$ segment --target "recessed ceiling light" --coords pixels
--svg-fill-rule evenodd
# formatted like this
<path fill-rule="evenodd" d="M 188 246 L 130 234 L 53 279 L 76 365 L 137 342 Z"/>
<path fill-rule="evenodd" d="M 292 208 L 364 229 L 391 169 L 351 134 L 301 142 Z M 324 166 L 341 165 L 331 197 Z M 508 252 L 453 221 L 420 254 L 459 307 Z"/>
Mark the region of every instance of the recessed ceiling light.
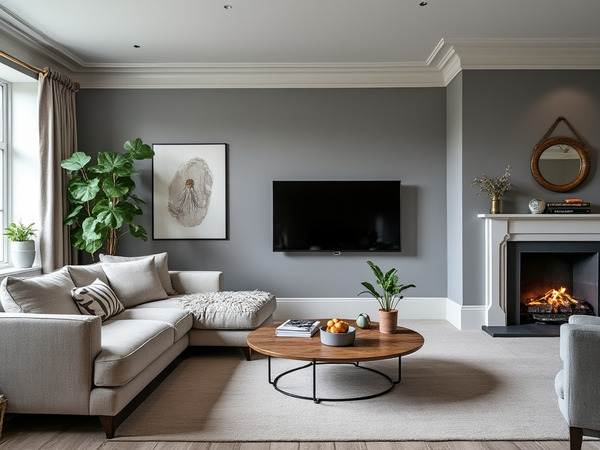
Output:
<path fill-rule="evenodd" d="M 229 10 L 233 8 L 232 5 L 231 5 L 228 4 L 223 7 L 227 10 Z"/>

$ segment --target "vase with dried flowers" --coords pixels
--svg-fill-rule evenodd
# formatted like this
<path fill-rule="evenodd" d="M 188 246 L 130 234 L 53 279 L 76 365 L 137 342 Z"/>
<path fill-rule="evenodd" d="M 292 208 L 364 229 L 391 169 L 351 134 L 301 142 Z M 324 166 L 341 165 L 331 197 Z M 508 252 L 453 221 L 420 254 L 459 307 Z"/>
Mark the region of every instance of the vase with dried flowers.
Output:
<path fill-rule="evenodd" d="M 490 213 L 495 214 L 499 213 L 499 200 L 511 186 L 510 180 L 510 166 L 507 166 L 504 174 L 500 177 L 489 178 L 484 173 L 480 178 L 476 178 L 472 181 L 471 186 L 479 186 L 481 191 L 477 193 L 478 196 L 484 193 L 488 194 L 491 199 L 491 206 Z"/>

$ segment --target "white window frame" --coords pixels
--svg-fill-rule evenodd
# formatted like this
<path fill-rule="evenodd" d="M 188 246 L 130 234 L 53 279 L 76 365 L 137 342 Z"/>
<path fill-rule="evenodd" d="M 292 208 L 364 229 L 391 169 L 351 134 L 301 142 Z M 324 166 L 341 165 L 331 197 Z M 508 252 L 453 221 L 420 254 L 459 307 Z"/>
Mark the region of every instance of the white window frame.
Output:
<path fill-rule="evenodd" d="M 9 176 L 8 169 L 9 152 L 10 146 L 10 116 L 11 110 L 10 106 L 11 96 L 11 84 L 1 79 L 0 80 L 0 85 L 2 89 L 2 93 L 0 101 L 0 108 L 2 108 L 2 119 L 0 125 L 2 128 L 0 135 L 0 198 L 1 202 L 0 207 L 0 225 L 2 232 L 2 239 L 0 255 L 0 266 L 5 266 L 9 264 L 8 251 L 8 240 L 4 234 L 4 230 L 8 223 L 9 204 L 8 187 Z"/>

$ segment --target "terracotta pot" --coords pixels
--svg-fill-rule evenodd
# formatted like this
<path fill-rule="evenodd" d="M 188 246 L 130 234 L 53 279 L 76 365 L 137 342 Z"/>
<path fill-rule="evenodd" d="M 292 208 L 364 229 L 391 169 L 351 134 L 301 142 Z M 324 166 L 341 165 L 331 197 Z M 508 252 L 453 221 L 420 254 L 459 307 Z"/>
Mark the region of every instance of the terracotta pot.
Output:
<path fill-rule="evenodd" d="M 384 311 L 380 309 L 379 312 L 379 332 L 386 334 L 392 334 L 396 333 L 398 316 L 398 311 L 395 309 L 388 311 Z"/>

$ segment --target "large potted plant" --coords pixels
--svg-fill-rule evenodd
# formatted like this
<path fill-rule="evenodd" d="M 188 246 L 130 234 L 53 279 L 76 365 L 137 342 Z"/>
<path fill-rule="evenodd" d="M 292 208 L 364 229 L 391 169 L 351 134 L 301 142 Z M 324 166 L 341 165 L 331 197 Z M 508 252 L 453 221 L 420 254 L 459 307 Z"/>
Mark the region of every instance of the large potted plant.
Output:
<path fill-rule="evenodd" d="M 359 295 L 366 293 L 371 295 L 379 302 L 379 329 L 381 333 L 392 334 L 396 332 L 397 326 L 397 316 L 398 312 L 396 308 L 398 303 L 403 297 L 400 293 L 409 288 L 416 287 L 414 284 L 400 284 L 397 274 L 397 269 L 392 268 L 385 273 L 376 265 L 370 261 L 366 262 L 371 268 L 376 278 L 376 284 L 383 290 L 380 294 L 370 282 L 364 282 L 360 283 L 367 289 L 359 293 Z"/>
<path fill-rule="evenodd" d="M 128 231 L 121 228 L 127 224 L 129 233 L 134 237 L 147 241 L 147 232 L 142 226 L 134 222 L 135 217 L 142 214 L 141 206 L 144 202 L 133 193 L 136 186 L 132 176 L 138 175 L 134 169 L 134 160 L 152 159 L 154 152 L 150 146 L 143 143 L 141 138 L 126 141 L 124 145 L 125 153 L 109 152 L 102 152 L 98 154 L 96 165 L 88 165 L 92 158 L 83 152 L 76 152 L 68 159 L 61 161 L 61 167 L 70 172 L 71 176 L 67 189 L 71 209 L 64 221 L 65 225 L 71 226 L 71 237 L 73 246 L 90 254 L 94 261 L 94 254 L 104 246 L 105 253 L 115 256 L 118 240 Z"/>
<path fill-rule="evenodd" d="M 28 268 L 32 266 L 35 259 L 35 243 L 32 239 L 35 235 L 36 229 L 33 228 L 35 222 L 25 226 L 20 220 L 18 224 L 13 222 L 5 228 L 4 234 L 11 243 L 10 248 L 12 265 L 17 268 Z"/>

